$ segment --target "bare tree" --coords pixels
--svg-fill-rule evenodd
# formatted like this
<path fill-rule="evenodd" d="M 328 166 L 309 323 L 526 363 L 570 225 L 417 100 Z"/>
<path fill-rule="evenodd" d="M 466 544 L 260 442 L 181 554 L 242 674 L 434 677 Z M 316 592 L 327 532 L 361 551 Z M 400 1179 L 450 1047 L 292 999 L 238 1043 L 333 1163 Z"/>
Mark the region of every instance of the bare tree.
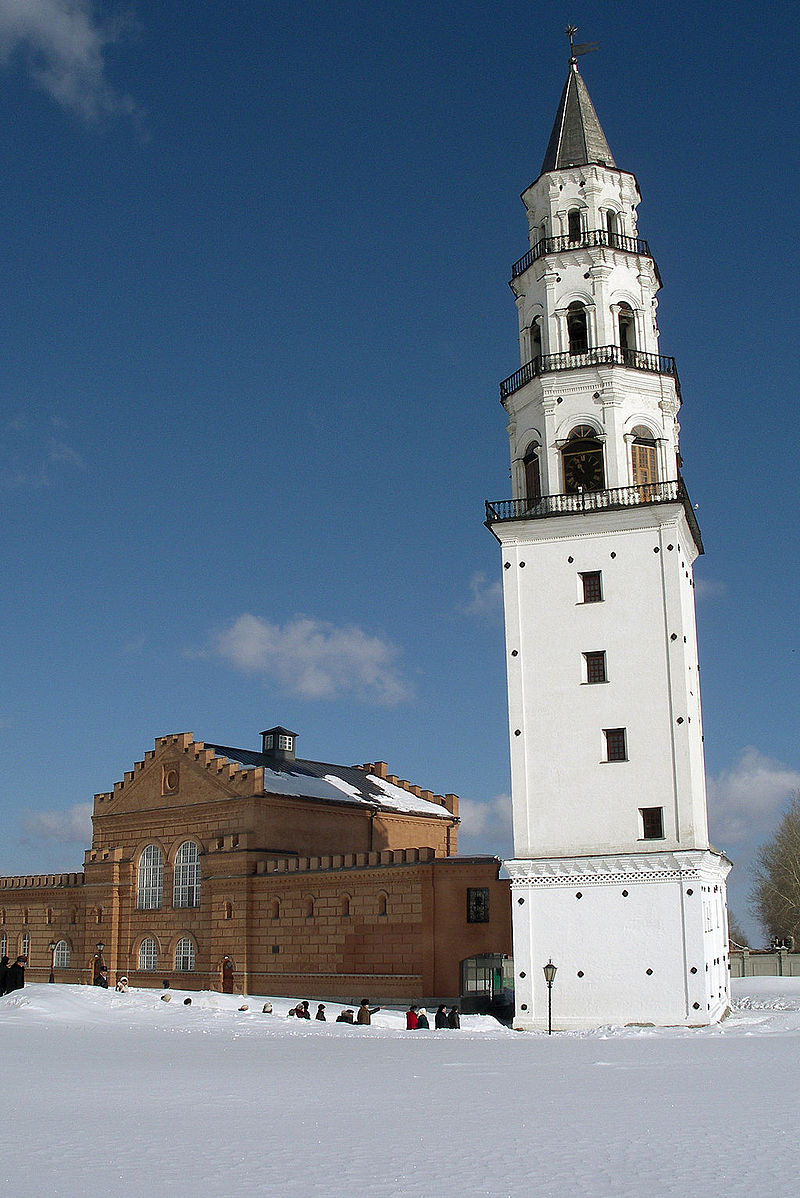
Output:
<path fill-rule="evenodd" d="M 772 941 L 786 941 L 791 937 L 800 944 L 800 792 L 797 793 L 778 826 L 772 840 L 761 846 L 756 855 L 755 877 L 750 899 L 753 912 Z"/>
<path fill-rule="evenodd" d="M 729 940 L 741 947 L 749 947 L 748 938 L 741 928 L 733 912 L 729 908 L 728 913 Z"/>

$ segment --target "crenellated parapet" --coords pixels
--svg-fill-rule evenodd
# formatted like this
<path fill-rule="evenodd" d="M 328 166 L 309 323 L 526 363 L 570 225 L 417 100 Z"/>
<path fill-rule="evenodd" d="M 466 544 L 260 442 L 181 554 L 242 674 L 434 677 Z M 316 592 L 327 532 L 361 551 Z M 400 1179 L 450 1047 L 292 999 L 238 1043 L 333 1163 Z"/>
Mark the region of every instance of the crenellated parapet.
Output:
<path fill-rule="evenodd" d="M 436 859 L 435 849 L 428 847 L 353 853 L 335 854 L 323 856 L 268 858 L 257 863 L 255 874 L 287 874 L 334 871 L 413 865 L 431 862 Z"/>

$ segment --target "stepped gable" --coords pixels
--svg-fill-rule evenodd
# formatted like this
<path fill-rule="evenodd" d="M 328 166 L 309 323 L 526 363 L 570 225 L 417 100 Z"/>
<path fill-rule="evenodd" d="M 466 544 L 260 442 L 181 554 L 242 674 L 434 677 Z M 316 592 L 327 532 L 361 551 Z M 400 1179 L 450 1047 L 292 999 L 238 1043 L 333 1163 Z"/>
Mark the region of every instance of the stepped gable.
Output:
<path fill-rule="evenodd" d="M 192 733 L 179 733 L 155 738 L 154 750 L 150 751 L 117 781 L 112 792 L 101 792 L 94 796 L 94 814 L 101 814 L 105 811 L 116 813 L 164 807 L 167 801 L 171 806 L 191 805 L 201 802 L 263 794 L 264 788 L 262 768 L 222 757 L 203 742 L 196 741 Z M 192 775 L 191 785 L 187 785 L 183 774 L 187 769 Z"/>
<path fill-rule="evenodd" d="M 439 796 L 387 773 L 385 763 L 379 762 L 364 765 L 344 766 L 296 758 L 284 765 L 271 754 L 219 745 L 206 745 L 206 749 L 241 766 L 263 771 L 263 792 L 378 808 L 387 813 L 394 811 L 406 815 L 419 815 L 431 818 L 457 819 L 458 799 L 456 795 Z"/>

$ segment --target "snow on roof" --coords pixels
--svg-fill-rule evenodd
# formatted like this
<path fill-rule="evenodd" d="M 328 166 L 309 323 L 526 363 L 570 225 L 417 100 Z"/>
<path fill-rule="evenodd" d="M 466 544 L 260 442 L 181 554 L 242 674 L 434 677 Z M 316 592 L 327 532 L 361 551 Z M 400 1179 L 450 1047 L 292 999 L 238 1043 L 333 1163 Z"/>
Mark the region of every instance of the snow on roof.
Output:
<path fill-rule="evenodd" d="M 403 813 L 423 815 L 433 818 L 453 819 L 452 814 L 443 806 L 417 796 L 404 788 L 354 766 L 349 767 L 298 759 L 286 763 L 286 768 L 280 769 L 274 757 L 266 754 L 224 746 L 207 744 L 206 746 L 220 756 L 247 766 L 261 766 L 264 773 L 264 791 L 268 793 L 333 801 L 348 801 Z"/>

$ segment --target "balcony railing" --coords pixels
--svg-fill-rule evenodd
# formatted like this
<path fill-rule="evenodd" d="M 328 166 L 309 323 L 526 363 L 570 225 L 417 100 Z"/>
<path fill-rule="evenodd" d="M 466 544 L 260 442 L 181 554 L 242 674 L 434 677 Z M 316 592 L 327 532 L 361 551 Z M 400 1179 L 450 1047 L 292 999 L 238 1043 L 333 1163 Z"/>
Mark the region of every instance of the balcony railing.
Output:
<path fill-rule="evenodd" d="M 512 499 L 492 502 L 486 501 L 486 525 L 515 520 L 523 520 L 615 510 L 645 505 L 679 502 L 683 504 L 691 532 L 699 551 L 704 552 L 700 531 L 683 479 L 648 484 L 638 484 L 619 488 L 543 496 L 538 498 Z"/>
<path fill-rule="evenodd" d="M 679 382 L 674 358 L 649 352 L 612 345 L 588 348 L 578 353 L 566 352 L 536 356 L 500 384 L 500 394 L 501 402 L 532 379 L 545 373 L 598 365 L 619 365 L 639 370 L 669 375 L 675 379 L 676 387 L 679 392 Z"/>
<path fill-rule="evenodd" d="M 592 247 L 605 247 L 628 253 L 651 257 L 647 241 L 610 232 L 604 229 L 581 231 L 579 237 L 562 236 L 546 237 L 541 239 L 512 266 L 512 280 L 520 275 L 536 260 L 547 254 Z"/>

